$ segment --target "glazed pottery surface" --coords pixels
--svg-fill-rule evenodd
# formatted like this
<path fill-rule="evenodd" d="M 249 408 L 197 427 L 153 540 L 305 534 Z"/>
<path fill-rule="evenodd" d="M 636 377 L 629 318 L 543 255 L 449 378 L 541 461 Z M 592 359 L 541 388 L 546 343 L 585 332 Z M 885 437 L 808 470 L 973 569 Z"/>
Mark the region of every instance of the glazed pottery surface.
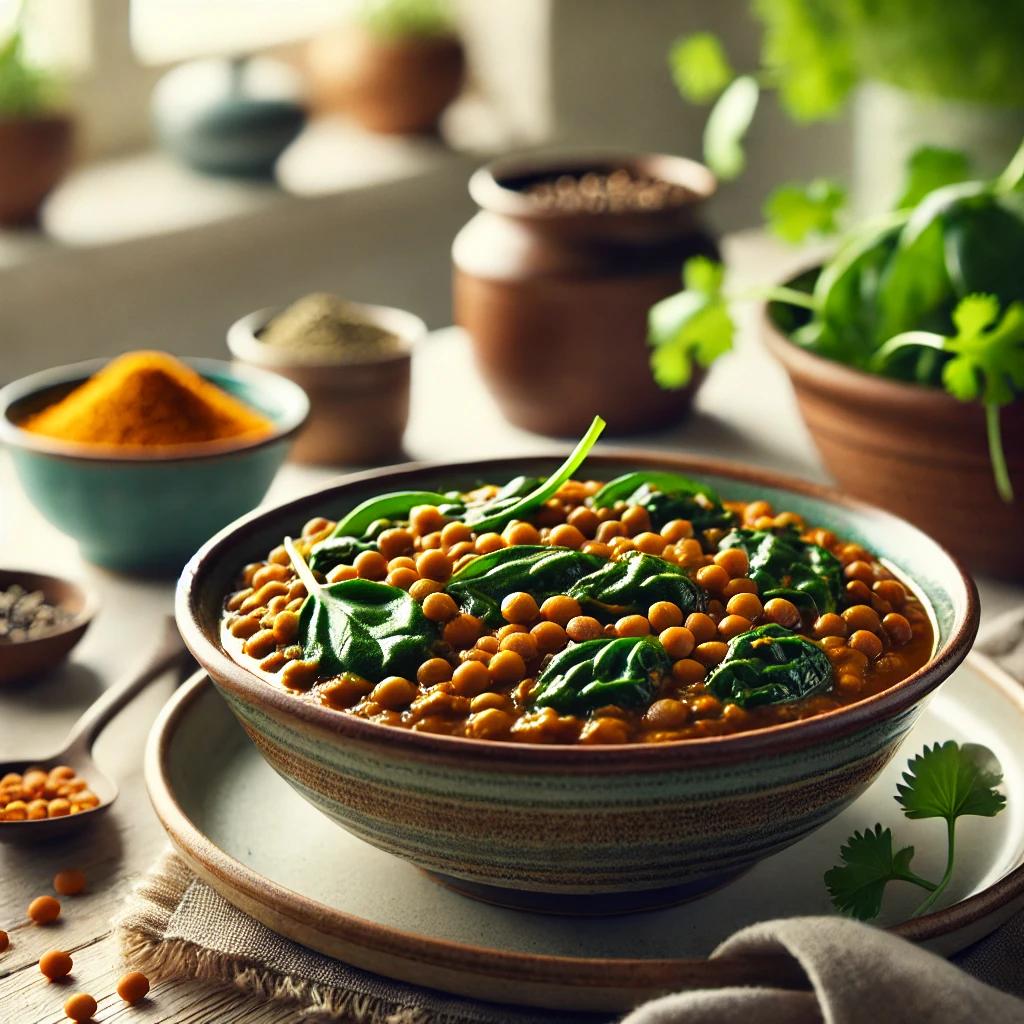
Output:
<path fill-rule="evenodd" d="M 41 591 L 47 603 L 61 608 L 70 614 L 70 620 L 54 631 L 33 639 L 14 643 L 0 642 L 0 683 L 8 683 L 32 677 L 55 667 L 66 658 L 82 637 L 99 607 L 98 598 L 91 592 L 80 585 L 59 577 L 20 570 L 0 569 L 0 592 L 16 584 L 28 591 Z"/>
<path fill-rule="evenodd" d="M 307 118 L 299 77 L 290 66 L 270 59 L 235 58 L 230 60 L 212 59 L 192 62 L 178 66 L 166 74 L 153 90 L 152 115 L 156 132 L 163 146 L 187 165 L 207 173 L 247 176 L 271 176 L 278 157 L 299 134 Z"/>
<path fill-rule="evenodd" d="M 905 517 L 942 543 L 974 570 L 1019 582 L 1024 576 L 1024 400 L 1000 411 L 1003 444 L 1016 501 L 1006 504 L 995 489 L 983 407 L 978 402 L 960 402 L 942 390 L 879 377 L 827 359 L 794 345 L 778 329 L 769 310 L 764 319 L 765 344 L 790 375 L 802 415 L 826 466 L 844 491 Z"/>
<path fill-rule="evenodd" d="M 31 413 L 58 400 L 107 364 L 104 358 L 28 375 L 0 390 L 0 439 L 8 445 L 19 477 L 31 501 L 50 523 L 77 540 L 84 559 L 120 571 L 174 575 L 201 543 L 233 519 L 256 506 L 267 491 L 308 411 L 308 401 L 299 386 L 266 371 L 205 359 L 183 360 L 201 375 L 271 419 L 276 429 L 267 439 L 240 445 L 230 440 L 162 454 L 133 455 L 58 441 L 22 430 L 16 425 Z"/>
<path fill-rule="evenodd" d="M 353 965 L 408 982 L 483 999 L 564 1008 L 621 1011 L 664 991 L 742 984 L 806 985 L 772 957 L 708 957 L 719 943 L 741 927 L 784 916 L 833 914 L 822 879 L 847 836 L 878 821 L 894 826 L 899 841 L 916 844 L 915 869 L 937 878 L 945 866 L 940 822 L 905 822 L 893 797 L 906 759 L 925 744 L 953 739 L 986 744 L 1000 759 L 1010 803 L 996 819 L 963 818 L 958 826 L 957 871 L 939 909 L 917 919 L 909 917 L 918 899 L 915 887 L 894 885 L 888 888 L 880 925 L 946 956 L 981 939 L 1024 904 L 1024 812 L 1017 797 L 1024 785 L 1024 762 L 1018 737 L 1024 727 L 1024 690 L 985 659 L 972 655 L 924 708 L 902 751 L 856 801 L 831 822 L 723 888 L 683 905 L 625 916 L 573 918 L 511 910 L 470 901 L 431 881 L 407 862 L 391 857 L 340 829 L 295 795 L 259 756 L 208 681 L 201 674 L 175 695 L 150 734 L 145 777 L 157 814 L 188 865 L 232 903 L 282 935 Z"/>
<path fill-rule="evenodd" d="M 0 116 L 0 225 L 18 226 L 35 222 L 42 202 L 69 169 L 73 157 L 74 123 L 70 117 L 54 114 L 27 118 L 12 118 Z"/>
<path fill-rule="evenodd" d="M 646 319 L 651 305 L 680 289 L 682 264 L 693 254 L 717 255 L 716 244 L 700 223 L 701 206 L 715 191 L 715 178 L 704 166 L 678 157 L 609 155 L 504 158 L 480 170 L 471 178 L 470 193 L 482 210 L 458 233 L 453 246 L 455 320 L 469 332 L 478 367 L 506 418 L 531 431 L 557 436 L 579 435 L 586 429 L 594 409 L 599 407 L 612 433 L 636 432 L 676 422 L 685 415 L 702 376 L 698 373 L 684 390 L 665 390 L 656 385 L 649 366 Z M 540 208 L 521 189 L 562 174 L 607 173 L 619 169 L 686 187 L 691 201 L 666 210 L 616 213 L 562 213 Z"/>
<path fill-rule="evenodd" d="M 928 665 L 880 695 L 814 718 L 742 734 L 688 741 L 595 748 L 488 742 L 387 727 L 298 699 L 238 665 L 221 642 L 220 625 L 224 598 L 244 564 L 259 559 L 316 514 L 335 518 L 368 496 L 394 490 L 461 488 L 523 475 L 546 475 L 558 464 L 553 457 L 403 468 L 366 473 L 278 508 L 249 516 L 215 537 L 191 560 L 179 582 L 176 612 L 180 630 L 199 663 L 207 670 L 261 753 L 305 799 L 361 838 L 493 901 L 534 905 L 540 892 L 548 909 L 628 909 L 677 900 L 726 881 L 829 821 L 865 788 L 890 759 L 920 711 L 920 703 L 966 655 L 976 630 L 978 612 L 974 587 L 943 549 L 905 522 L 799 481 L 719 463 L 638 453 L 589 457 L 582 472 L 604 480 L 640 467 L 675 470 L 708 482 L 727 499 L 765 498 L 874 551 L 917 587 L 935 615 L 938 649 Z"/>
<path fill-rule="evenodd" d="M 353 304 L 364 316 L 401 338 L 404 350 L 381 359 L 347 363 L 299 361 L 298 354 L 264 345 L 259 338 L 260 332 L 281 309 L 262 309 L 240 319 L 228 330 L 227 343 L 236 361 L 269 369 L 301 386 L 310 400 L 310 414 L 292 449 L 291 458 L 297 462 L 331 465 L 378 464 L 400 458 L 410 408 L 411 362 L 413 349 L 428 333 L 423 320 L 404 310 L 373 305 Z"/>
<path fill-rule="evenodd" d="M 441 115 L 462 89 L 465 76 L 465 57 L 461 41 L 454 36 L 378 37 L 356 26 L 348 26 L 315 38 L 307 50 L 307 65 L 315 104 L 321 109 L 346 112 L 369 131 L 384 133 L 424 133 L 436 130 Z"/>

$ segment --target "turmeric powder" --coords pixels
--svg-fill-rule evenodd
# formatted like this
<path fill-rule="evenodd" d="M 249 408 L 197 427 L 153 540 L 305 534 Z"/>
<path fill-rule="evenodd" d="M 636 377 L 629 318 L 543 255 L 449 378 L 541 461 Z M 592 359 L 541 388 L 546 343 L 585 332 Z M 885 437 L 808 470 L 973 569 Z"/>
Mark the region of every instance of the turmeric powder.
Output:
<path fill-rule="evenodd" d="M 164 352 L 141 351 L 123 354 L 56 403 L 22 421 L 22 429 L 62 440 L 96 445 L 162 447 L 194 444 L 228 439 L 247 441 L 263 438 L 273 432 L 272 422 L 203 378 L 191 368 Z"/>

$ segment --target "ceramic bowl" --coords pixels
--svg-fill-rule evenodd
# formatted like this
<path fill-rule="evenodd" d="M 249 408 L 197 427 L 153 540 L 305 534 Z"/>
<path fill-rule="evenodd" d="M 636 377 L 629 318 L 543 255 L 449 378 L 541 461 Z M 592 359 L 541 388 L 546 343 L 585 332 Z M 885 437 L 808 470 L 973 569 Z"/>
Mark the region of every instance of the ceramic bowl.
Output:
<path fill-rule="evenodd" d="M 218 530 L 260 502 L 308 413 L 308 399 L 297 385 L 270 372 L 204 359 L 183 360 L 205 378 L 270 418 L 276 427 L 268 438 L 243 444 L 227 441 L 150 454 L 123 454 L 56 440 L 23 430 L 17 425 L 28 415 L 60 399 L 107 364 L 99 359 L 36 373 L 0 388 L 0 438 L 9 448 L 20 480 L 31 501 L 49 522 L 78 541 L 82 556 L 90 562 L 121 571 L 151 574 L 176 574 L 195 549 Z"/>
<path fill-rule="evenodd" d="M 906 517 L 952 550 L 974 570 L 1018 582 L 1024 575 L 1024 531 L 1020 529 L 1024 511 L 1024 402 L 1019 401 L 999 411 L 1003 444 L 1016 501 L 1005 503 L 996 490 L 989 452 L 984 409 L 979 402 L 960 402 L 941 389 L 881 377 L 832 361 L 793 344 L 786 335 L 786 314 L 782 307 L 772 306 L 765 310 L 763 335 L 766 346 L 787 371 L 793 385 L 801 413 L 826 465 L 844 491 Z"/>
<path fill-rule="evenodd" d="M 260 342 L 260 332 L 283 310 L 276 308 L 261 309 L 238 320 L 229 330 L 226 343 L 235 359 L 242 363 L 271 369 L 302 387 L 310 399 L 310 418 L 296 441 L 291 457 L 298 462 L 329 465 L 379 464 L 401 458 L 402 440 L 409 417 L 412 351 L 426 335 L 427 327 L 418 316 L 397 308 L 354 303 L 354 308 L 369 320 L 396 335 L 402 341 L 402 350 L 379 359 L 346 363 L 312 361 Z"/>
<path fill-rule="evenodd" d="M 967 654 L 978 626 L 978 604 L 974 585 L 950 555 L 916 528 L 893 516 L 814 485 L 724 463 L 639 453 L 589 457 L 585 475 L 603 480 L 639 468 L 675 470 L 705 480 L 730 499 L 764 498 L 870 548 L 915 586 L 934 614 L 938 645 L 928 664 L 886 692 L 817 717 L 741 734 L 647 745 L 595 747 L 514 744 L 426 734 L 377 724 L 299 700 L 234 662 L 219 638 L 222 601 L 243 565 L 257 559 L 315 515 L 337 516 L 369 496 L 392 490 L 459 487 L 552 471 L 557 458 L 509 459 L 447 465 L 413 466 L 362 474 L 281 507 L 248 516 L 211 539 L 189 563 L 178 584 L 176 615 L 184 638 L 266 760 L 306 799 L 357 836 L 424 869 L 471 896 L 539 910 L 585 912 L 637 909 L 679 900 L 726 881 L 826 822 L 861 793 L 894 754 L 928 696 Z"/>
<path fill-rule="evenodd" d="M 100 604 L 95 594 L 80 585 L 59 577 L 25 571 L 1 569 L 0 574 L 0 592 L 18 583 L 29 592 L 41 590 L 47 603 L 61 607 L 70 614 L 70 619 L 54 631 L 30 640 L 15 642 L 0 641 L 0 684 L 9 683 L 39 675 L 61 663 L 81 639 L 96 613 Z"/>

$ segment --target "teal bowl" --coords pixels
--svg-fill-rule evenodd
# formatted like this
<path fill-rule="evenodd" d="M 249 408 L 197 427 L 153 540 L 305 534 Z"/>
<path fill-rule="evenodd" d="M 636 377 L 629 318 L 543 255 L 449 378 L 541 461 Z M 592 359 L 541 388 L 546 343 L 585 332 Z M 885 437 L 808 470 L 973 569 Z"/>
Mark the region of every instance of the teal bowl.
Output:
<path fill-rule="evenodd" d="M 276 427 L 268 438 L 248 443 L 225 441 L 159 454 L 118 453 L 55 440 L 22 430 L 18 425 L 29 415 L 60 399 L 108 363 L 100 359 L 47 370 L 23 378 L 0 389 L 0 439 L 8 448 L 25 492 L 42 515 L 53 525 L 76 540 L 84 559 L 113 570 L 150 575 L 176 575 L 189 557 L 213 534 L 260 503 L 309 412 L 308 400 L 300 387 L 272 372 L 199 358 L 182 360 L 203 377 L 269 418 Z"/>
<path fill-rule="evenodd" d="M 831 491 L 767 472 L 715 462 L 645 453 L 589 456 L 581 474 L 605 480 L 639 468 L 675 471 L 706 481 L 728 499 L 765 499 L 871 549 L 916 590 L 932 613 L 937 646 L 927 664 L 884 692 L 819 716 L 736 734 L 653 744 L 548 746 L 435 735 L 387 726 L 298 699 L 235 662 L 220 636 L 223 599 L 244 565 L 260 558 L 314 516 L 338 517 L 369 496 L 395 490 L 445 490 L 553 471 L 558 458 L 500 459 L 450 465 L 400 467 L 364 473 L 279 507 L 254 513 L 212 538 L 191 560 L 179 582 L 175 614 L 183 637 L 265 759 L 308 801 L 359 838 L 413 863 L 453 889 L 491 902 L 550 912 L 601 913 L 643 909 L 684 899 L 721 884 L 824 824 L 864 791 L 896 752 L 927 698 L 966 656 L 978 627 L 978 604 L 974 584 L 945 550 L 909 523 Z"/>

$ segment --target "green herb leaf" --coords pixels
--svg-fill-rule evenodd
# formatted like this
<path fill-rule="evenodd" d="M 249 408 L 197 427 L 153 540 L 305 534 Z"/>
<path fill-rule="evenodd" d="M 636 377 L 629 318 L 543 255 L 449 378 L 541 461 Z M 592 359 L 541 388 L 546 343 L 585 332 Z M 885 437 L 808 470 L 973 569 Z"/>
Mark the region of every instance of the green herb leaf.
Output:
<path fill-rule="evenodd" d="M 838 231 L 837 214 L 842 208 L 846 199 L 845 190 L 834 180 L 818 178 L 804 185 L 796 184 L 783 185 L 772 192 L 765 203 L 763 211 L 772 231 L 786 241 L 794 244 L 802 242 L 812 235 L 824 236 Z"/>
<path fill-rule="evenodd" d="M 55 99 L 55 82 L 53 76 L 29 64 L 25 58 L 22 33 L 19 25 L 0 45 L 0 114 L 12 117 L 26 117 L 34 115 L 52 105 Z"/>
<path fill-rule="evenodd" d="M 747 707 L 781 703 L 804 698 L 829 689 L 833 686 L 833 672 L 831 663 L 822 649 L 812 641 L 775 623 L 768 623 L 734 637 L 729 644 L 726 656 L 705 681 L 707 690 L 723 701 Z"/>
<path fill-rule="evenodd" d="M 733 78 L 735 74 L 718 37 L 709 32 L 699 32 L 676 39 L 669 52 L 669 65 L 675 85 L 684 99 L 694 103 L 705 103 L 718 96 Z"/>
<path fill-rule="evenodd" d="M 597 508 L 612 507 L 616 502 L 625 501 L 630 502 L 637 491 L 644 487 L 673 495 L 678 494 L 692 497 L 703 495 L 716 504 L 720 504 L 720 500 L 716 492 L 706 484 L 676 473 L 659 471 L 634 471 L 615 478 L 603 485 L 593 497 L 593 505 Z"/>
<path fill-rule="evenodd" d="M 646 613 L 651 605 L 660 601 L 672 602 L 680 608 L 684 615 L 706 609 L 706 599 L 704 591 L 688 577 L 682 568 L 663 559 L 641 552 L 632 551 L 618 559 L 603 563 L 596 571 L 580 579 L 566 592 L 596 617 L 611 620 L 630 614 Z"/>
<path fill-rule="evenodd" d="M 719 551 L 738 547 L 747 554 L 750 564 L 749 575 L 758 585 L 762 598 L 785 597 L 799 605 L 809 604 L 815 617 L 826 612 L 835 611 L 843 591 L 842 571 L 839 561 L 826 549 L 802 540 L 793 528 L 775 531 L 734 529 L 719 541 Z"/>
<path fill-rule="evenodd" d="M 1005 807 L 1006 799 L 997 789 L 1002 780 L 1001 768 L 994 754 L 986 747 L 975 744 L 960 744 L 952 740 L 925 748 L 921 754 L 910 760 L 902 783 L 897 786 L 897 800 L 908 818 L 917 819 L 937 817 L 952 821 L 961 816 L 972 815 L 993 817 Z"/>
<path fill-rule="evenodd" d="M 404 524 L 412 510 L 419 505 L 437 506 L 449 520 L 465 522 L 479 533 L 499 530 L 513 520 L 525 517 L 554 495 L 585 459 L 606 425 L 601 416 L 595 416 L 587 432 L 567 458 L 547 479 L 517 477 L 504 486 L 492 500 L 467 504 L 463 495 L 422 491 L 399 491 L 367 499 L 341 519 L 332 534 L 332 538 L 348 538 L 362 543 L 372 538 L 371 528 L 383 529 L 390 525 Z"/>
<path fill-rule="evenodd" d="M 743 140 L 750 126 L 760 98 L 760 87 L 756 78 L 750 75 L 736 77 L 721 94 L 711 111 L 704 129 L 703 144 L 705 160 L 710 168 L 723 180 L 730 180 L 739 176 L 745 166 L 746 160 L 742 145 Z"/>
<path fill-rule="evenodd" d="M 962 299 L 952 314 L 957 333 L 950 337 L 933 332 L 909 331 L 892 337 L 878 349 L 871 366 L 877 371 L 883 371 L 900 352 L 908 348 L 922 347 L 952 354 L 942 371 L 942 381 L 949 393 L 962 400 L 982 399 L 987 409 L 990 453 L 997 490 L 1004 501 L 1013 502 L 1013 491 L 1002 447 L 997 410 L 1024 396 L 1024 302 L 1013 302 L 998 319 L 998 301 L 992 296 L 971 295 Z"/>
<path fill-rule="evenodd" d="M 332 535 L 314 546 L 310 551 L 309 564 L 311 568 L 325 574 L 338 565 L 352 565 L 356 557 L 365 551 L 378 549 L 375 541 L 346 536 L 336 537 Z"/>
<path fill-rule="evenodd" d="M 527 591 L 539 601 L 558 594 L 564 594 L 576 581 L 599 568 L 605 563 L 601 558 L 572 549 L 542 545 L 515 545 L 475 558 L 449 580 L 446 589 L 465 611 L 480 617 L 492 625 L 502 624 L 501 601 L 511 593 Z"/>
<path fill-rule="evenodd" d="M 385 494 L 368 499 L 358 505 L 339 521 L 331 537 L 353 537 L 366 540 L 364 535 L 370 526 L 378 520 L 385 520 L 396 524 L 407 522 L 411 510 L 419 505 L 444 506 L 453 504 L 451 496 L 435 492 L 419 491 L 399 491 Z M 461 508 L 456 502 L 455 508 Z"/>
<path fill-rule="evenodd" d="M 685 519 L 691 522 L 696 533 L 713 528 L 725 529 L 733 525 L 736 517 L 722 506 L 720 499 L 714 490 L 707 485 L 678 474 L 663 472 L 640 471 L 626 474 L 606 483 L 593 498 L 595 508 L 609 507 L 620 501 L 641 506 L 647 511 L 654 529 L 660 529 L 673 519 Z"/>
<path fill-rule="evenodd" d="M 642 708 L 650 702 L 664 674 L 670 670 L 671 662 L 662 645 L 651 636 L 611 639 L 597 639 L 571 645 L 555 656 L 538 678 L 531 700 L 532 707 L 552 707 L 562 713 L 583 714 L 606 705 L 614 705 L 625 708 Z"/>
<path fill-rule="evenodd" d="M 694 361 L 706 369 L 720 356 L 731 349 L 735 330 L 722 289 L 723 267 L 705 256 L 690 257 L 684 266 L 684 290 L 653 305 L 648 313 L 648 342 L 652 346 L 651 367 L 657 383 L 664 388 L 683 388 L 692 380 Z"/>
<path fill-rule="evenodd" d="M 434 625 L 426 618 L 419 603 L 399 588 L 363 579 L 353 579 L 326 586 L 319 583 L 290 538 L 285 538 L 284 545 L 298 576 L 306 587 L 308 595 L 299 611 L 299 638 L 305 659 L 318 662 L 321 673 L 328 675 L 352 674 L 376 682 L 388 675 L 414 675 L 436 638 Z"/>
<path fill-rule="evenodd" d="M 924 146 L 915 150 L 908 160 L 905 173 L 906 177 L 903 192 L 896 204 L 896 208 L 906 208 L 915 206 L 928 194 L 944 186 L 965 181 L 970 177 L 970 162 L 967 154 L 962 151 L 935 146 Z"/>
<path fill-rule="evenodd" d="M 553 496 L 581 465 L 605 428 L 606 422 L 599 416 L 595 416 L 585 435 L 566 459 L 547 479 L 528 493 L 502 508 L 497 512 L 473 520 L 473 529 L 479 533 L 499 530 L 513 520 L 524 518 Z"/>
<path fill-rule="evenodd" d="M 890 881 L 904 880 L 922 884 L 910 871 L 910 864 L 914 854 L 914 847 L 906 847 L 894 852 L 892 832 L 877 823 L 873 829 L 854 833 L 840 850 L 842 865 L 831 868 L 825 875 L 825 882 L 834 906 L 839 910 L 861 920 L 872 920 L 879 915 L 886 886 Z"/>

